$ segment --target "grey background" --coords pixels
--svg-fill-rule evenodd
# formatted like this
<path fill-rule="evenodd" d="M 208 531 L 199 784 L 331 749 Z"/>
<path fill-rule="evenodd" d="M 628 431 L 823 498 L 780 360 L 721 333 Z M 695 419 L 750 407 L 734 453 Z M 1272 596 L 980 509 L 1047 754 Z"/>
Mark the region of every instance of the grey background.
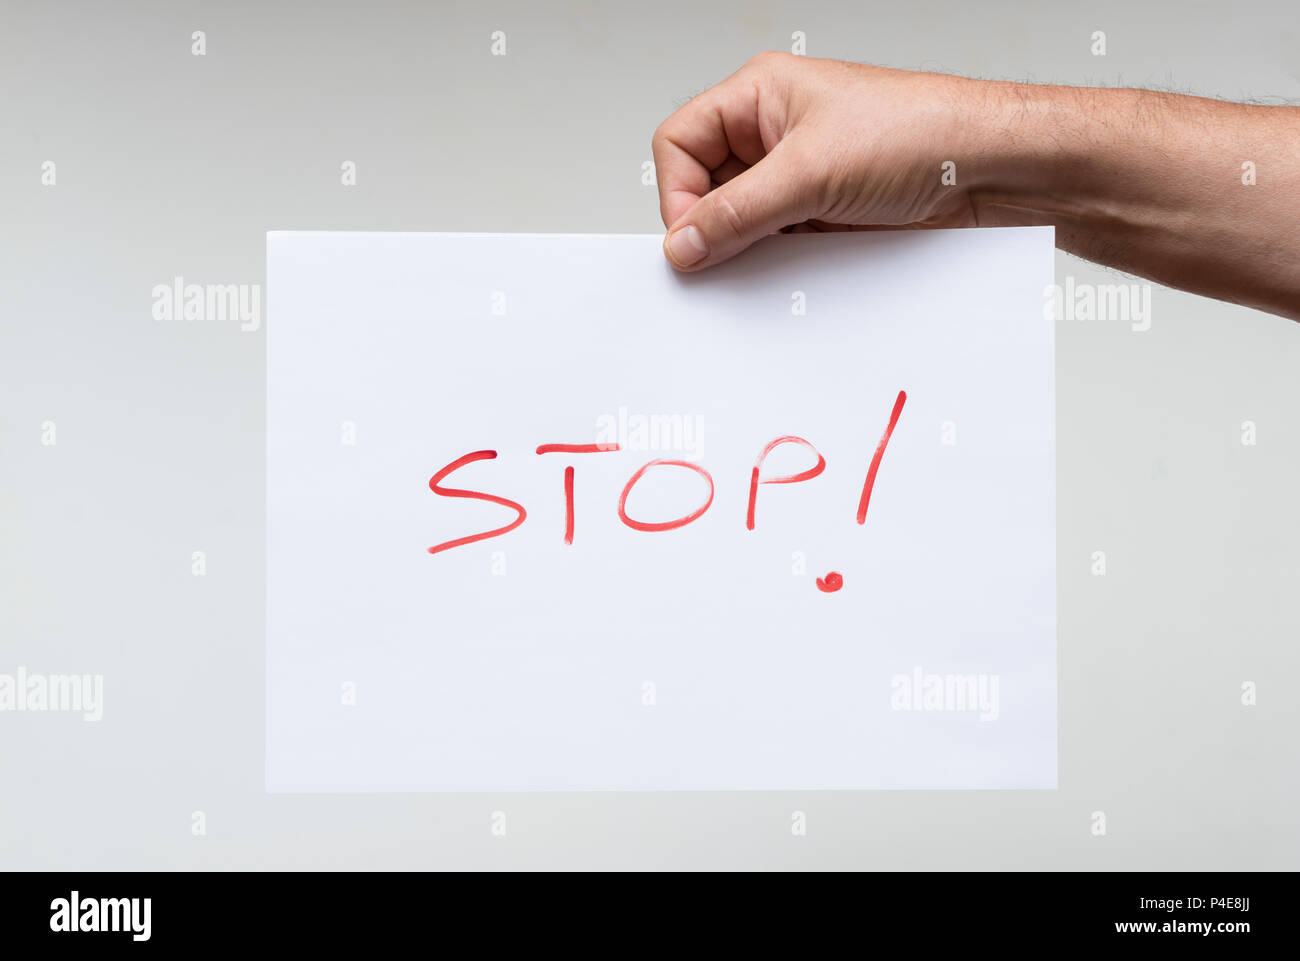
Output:
<path fill-rule="evenodd" d="M 653 127 L 678 105 L 765 48 L 788 49 L 793 30 L 806 31 L 809 55 L 1043 82 L 1149 85 L 1241 100 L 1300 97 L 1300 26 L 1291 3 L 851 3 L 20 3 L 4 0 L 0 13 L 0 669 L 104 674 L 105 718 L 95 725 L 65 713 L 0 713 L 0 868 L 1293 868 L 1300 865 L 1296 759 L 1300 565 L 1295 480 L 1300 463 L 1300 328 L 1279 318 L 1156 288 L 1151 330 L 1134 333 L 1124 321 L 1058 322 L 1060 790 L 1053 792 L 971 792 L 268 796 L 263 792 L 263 498 L 264 332 L 241 333 L 236 322 L 153 321 L 151 288 L 180 274 L 193 283 L 263 283 L 267 229 L 343 229 L 644 232 L 661 230 L 654 190 L 639 183 Z M 1058 282 L 1120 282 L 1119 276 L 1058 254 Z M 508 56 L 489 55 L 491 31 L 507 32 Z M 208 576 L 191 576 L 191 551 L 207 551 Z M 58 446 L 40 446 L 40 424 L 57 421 Z M 340 186 L 342 161 L 358 163 L 358 186 Z M 1107 551 L 1109 574 L 1090 575 L 1092 551 Z M 1241 446 L 1240 423 L 1258 424 L 1258 446 Z M 207 32 L 207 56 L 190 55 L 192 31 Z M 1240 685 L 1257 682 L 1258 706 L 1241 706 Z M 1088 52 L 1096 29 L 1107 31 L 1108 56 Z M 40 185 L 43 161 L 57 162 L 57 187 Z M 789 831 L 794 810 L 807 813 L 807 837 Z M 507 812 L 508 835 L 490 833 L 494 810 Z M 207 836 L 190 833 L 194 810 L 206 813 Z M 1107 813 L 1106 837 L 1089 832 L 1096 810 Z"/>

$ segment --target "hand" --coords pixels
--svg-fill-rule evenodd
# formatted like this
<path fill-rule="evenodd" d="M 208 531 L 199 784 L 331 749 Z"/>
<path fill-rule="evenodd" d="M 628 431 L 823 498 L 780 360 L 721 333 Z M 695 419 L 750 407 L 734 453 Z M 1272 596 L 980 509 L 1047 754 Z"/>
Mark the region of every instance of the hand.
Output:
<path fill-rule="evenodd" d="M 724 261 L 776 231 L 1052 225 L 1058 248 L 1175 287 L 1300 319 L 1300 254 L 1294 225 L 1300 222 L 1300 107 L 1248 105 L 1137 89 L 1102 89 L 992 82 L 765 52 L 721 83 L 693 99 L 661 124 L 653 138 L 667 259 L 678 269 L 695 271 Z"/>
<path fill-rule="evenodd" d="M 726 80 L 690 101 L 659 126 L 652 140 L 663 220 L 669 228 L 664 252 L 677 268 L 695 270 L 729 259 L 765 235 L 781 230 L 840 230 L 876 227 L 960 227 L 976 225 L 965 187 L 943 185 L 941 164 L 954 156 L 963 134 L 963 104 L 975 82 L 943 75 L 908 72 L 779 53 L 761 53 Z"/>

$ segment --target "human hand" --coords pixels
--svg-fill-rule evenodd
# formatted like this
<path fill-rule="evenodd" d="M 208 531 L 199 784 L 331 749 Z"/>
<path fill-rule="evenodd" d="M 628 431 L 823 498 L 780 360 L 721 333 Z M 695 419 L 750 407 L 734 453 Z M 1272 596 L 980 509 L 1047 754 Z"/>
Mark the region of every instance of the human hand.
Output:
<path fill-rule="evenodd" d="M 730 77 L 690 101 L 661 124 L 652 139 L 662 214 L 668 233 L 663 247 L 672 265 L 696 271 L 734 256 L 764 236 L 784 229 L 796 231 L 866 229 L 874 227 L 955 227 L 976 225 L 966 187 L 941 182 L 943 160 L 974 147 L 971 129 L 963 124 L 966 105 L 981 82 L 943 75 L 911 72 L 776 53 L 763 53 Z"/>
<path fill-rule="evenodd" d="M 1300 320 L 1300 264 L 1293 225 L 1300 220 L 1300 108 L 1239 103 L 1138 89 L 1053 86 L 970 79 L 765 52 L 721 83 L 694 98 L 660 125 L 652 139 L 667 257 L 676 269 L 695 271 L 728 260 L 768 234 L 781 231 L 1053 225 L 1057 246 L 1082 257 L 1176 287 Z"/>

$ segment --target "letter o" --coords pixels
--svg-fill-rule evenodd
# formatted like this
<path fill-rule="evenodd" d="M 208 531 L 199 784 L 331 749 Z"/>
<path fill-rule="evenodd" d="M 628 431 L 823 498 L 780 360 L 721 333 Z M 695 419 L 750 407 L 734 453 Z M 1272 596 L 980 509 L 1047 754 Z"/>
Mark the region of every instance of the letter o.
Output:
<path fill-rule="evenodd" d="M 710 508 L 714 497 L 714 483 L 710 474 L 700 466 L 687 461 L 659 459 L 648 462 L 634 473 L 624 488 L 619 499 L 618 512 L 620 520 L 626 525 L 636 530 L 651 532 L 666 531 L 682 527 L 698 519 Z M 708 498 L 700 508 L 684 517 L 672 521 L 649 523 L 631 519 L 627 514 L 625 508 L 626 501 L 634 486 L 649 469 L 656 466 L 678 466 L 693 470 L 705 479 L 709 486 Z"/>

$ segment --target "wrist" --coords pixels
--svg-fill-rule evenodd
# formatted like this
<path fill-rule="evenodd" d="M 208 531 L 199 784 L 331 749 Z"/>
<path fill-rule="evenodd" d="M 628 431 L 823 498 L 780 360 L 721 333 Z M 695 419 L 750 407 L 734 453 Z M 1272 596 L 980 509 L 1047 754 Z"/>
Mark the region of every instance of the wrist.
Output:
<path fill-rule="evenodd" d="M 1113 127 L 1093 121 L 1097 115 L 1112 115 L 1117 104 L 1098 103 L 1129 92 L 1050 86 L 1003 82 L 976 82 L 979 88 L 968 92 L 969 172 L 967 183 L 971 206 L 981 224 L 1059 224 L 1066 220 L 1106 216 L 1109 186 L 1102 165 L 1123 166 L 1132 140 L 1132 130 L 1126 139 L 1116 138 Z"/>

